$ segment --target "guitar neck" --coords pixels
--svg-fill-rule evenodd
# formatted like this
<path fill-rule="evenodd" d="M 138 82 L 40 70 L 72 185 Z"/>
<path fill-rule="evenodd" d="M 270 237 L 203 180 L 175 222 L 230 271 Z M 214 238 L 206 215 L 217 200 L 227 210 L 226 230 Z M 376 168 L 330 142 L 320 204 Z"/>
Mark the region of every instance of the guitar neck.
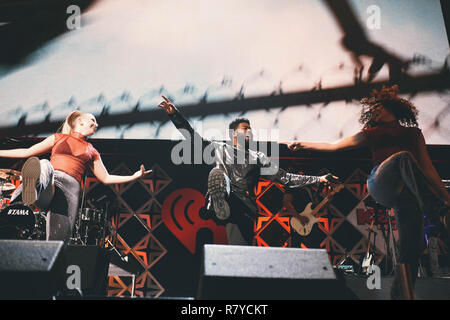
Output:
<path fill-rule="evenodd" d="M 333 195 L 328 195 L 330 196 L 325 197 L 313 210 L 312 214 L 315 215 L 324 205 L 328 203 L 332 196 Z"/>
<path fill-rule="evenodd" d="M 369 253 L 371 247 L 371 243 L 370 238 L 372 231 L 373 233 L 373 228 L 375 219 L 372 219 L 371 224 L 369 229 L 368 242 L 368 246 L 367 253 Z M 375 238 L 374 239 L 375 241 Z"/>

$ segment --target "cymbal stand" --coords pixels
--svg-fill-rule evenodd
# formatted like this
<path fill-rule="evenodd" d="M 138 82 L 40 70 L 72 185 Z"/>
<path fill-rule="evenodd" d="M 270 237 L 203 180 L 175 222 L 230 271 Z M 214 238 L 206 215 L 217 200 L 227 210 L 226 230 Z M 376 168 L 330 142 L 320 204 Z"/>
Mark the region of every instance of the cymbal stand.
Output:
<path fill-rule="evenodd" d="M 85 243 L 81 238 L 80 232 L 81 222 L 81 215 L 82 213 L 80 209 L 79 211 L 74 225 L 74 229 L 73 231 L 71 239 L 70 237 L 70 242 L 73 244 L 77 244 L 81 243 L 81 245 L 85 245 Z"/>
<path fill-rule="evenodd" d="M 73 243 L 81 243 L 81 245 L 86 245 L 87 241 L 87 239 L 86 238 L 84 242 L 81 238 L 80 231 L 82 219 L 82 211 L 84 204 L 85 194 L 87 175 L 85 172 L 83 184 L 83 189 L 81 202 L 79 210 L 75 220 L 74 229 L 72 233 L 72 236 L 70 240 Z M 86 233 L 85 238 L 88 237 Z"/>
<path fill-rule="evenodd" d="M 106 201 L 105 204 L 104 208 L 105 208 L 102 218 L 103 219 L 102 224 L 100 240 L 98 241 L 100 241 L 99 245 L 102 247 L 105 247 L 106 232 L 107 224 L 108 218 L 107 220 L 108 215 L 109 201 Z"/>
<path fill-rule="evenodd" d="M 6 206 L 3 202 L 4 199 L 8 199 L 3 196 L 3 189 L 5 182 L 5 180 L 4 179 L 0 179 L 0 210 L 4 209 Z"/>
<path fill-rule="evenodd" d="M 0 179 L 0 210 L 4 209 L 3 208 L 3 192 L 4 180 L 2 179 Z"/>
<path fill-rule="evenodd" d="M 391 216 L 389 210 L 385 210 L 385 214 L 388 222 L 388 234 L 389 232 L 388 238 L 387 249 L 388 255 L 391 255 L 393 266 L 392 265 L 392 270 L 390 274 L 394 274 L 397 264 L 397 246 L 394 234 L 392 227 L 392 223 Z"/>
<path fill-rule="evenodd" d="M 108 238 L 107 240 L 106 240 L 107 242 L 110 247 L 109 251 L 112 252 L 112 251 L 116 253 L 121 260 L 125 262 L 128 262 L 128 256 L 126 255 L 124 255 L 119 251 L 117 249 Z"/>

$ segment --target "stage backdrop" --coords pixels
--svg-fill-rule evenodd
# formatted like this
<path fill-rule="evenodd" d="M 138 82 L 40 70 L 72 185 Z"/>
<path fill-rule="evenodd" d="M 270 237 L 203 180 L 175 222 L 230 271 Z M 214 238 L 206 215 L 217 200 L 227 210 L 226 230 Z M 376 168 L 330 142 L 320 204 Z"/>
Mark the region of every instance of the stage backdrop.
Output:
<path fill-rule="evenodd" d="M 199 209 L 203 206 L 208 174 L 212 167 L 207 165 L 175 165 L 171 162 L 170 151 L 177 141 L 157 140 L 118 140 L 92 139 L 92 143 L 100 152 L 106 166 L 112 174 L 132 174 L 142 164 L 154 171 L 141 180 L 122 185 L 105 186 L 89 174 L 86 184 L 85 205 L 107 210 L 112 229 L 109 239 L 124 254 L 128 256 L 128 263 L 113 257 L 113 262 L 122 268 L 136 275 L 136 295 L 151 297 L 195 297 L 200 267 L 202 245 L 206 243 L 224 244 L 227 240 L 224 227 L 200 218 Z M 286 190 L 283 186 L 264 179 L 260 180 L 255 191 L 258 198 L 259 215 L 255 223 L 255 246 L 276 246 L 326 249 L 333 265 L 341 264 L 352 265 L 357 269 L 362 256 L 366 253 L 368 241 L 367 236 L 373 210 L 367 194 L 365 180 L 372 166 L 369 151 L 364 149 L 330 154 L 302 152 L 292 153 L 281 145 L 279 159 L 282 167 L 290 172 L 317 175 L 330 171 L 340 177 L 346 186 L 320 212 L 321 219 L 309 236 L 303 237 L 291 232 L 288 218 L 282 216 L 285 210 L 302 211 L 307 203 L 318 196 L 319 200 L 324 195 L 310 187 L 297 190 Z M 375 223 L 376 262 L 388 274 L 391 270 L 390 258 L 386 259 L 387 249 L 384 229 L 387 221 L 385 214 L 379 214 Z M 450 179 L 450 148 L 446 146 L 429 146 L 430 154 L 442 178 Z M 108 294 L 112 296 L 126 296 L 131 294 L 132 286 L 131 277 L 109 277 Z M 39 139 L 20 138 L 14 141 L 4 141 L 4 149 L 35 144 Z M 21 169 L 23 161 L 15 159 L 0 159 L 1 168 Z"/>
<path fill-rule="evenodd" d="M 9 136 L 7 129 L 19 123 L 26 127 L 42 123 L 40 130 L 15 135 L 46 136 L 49 131 L 42 131 L 48 121 L 59 122 L 73 109 L 91 112 L 96 116 L 130 114 L 117 123 L 107 125 L 107 119 L 102 119 L 96 138 L 170 139 L 179 133 L 157 113 L 140 122 L 147 112 L 155 111 L 163 93 L 180 106 L 243 99 L 240 110 L 230 110 L 229 106 L 205 106 L 190 115 L 192 123 L 199 121 L 206 130 L 220 128 L 219 136 L 212 130 L 209 138 L 226 139 L 224 125 L 242 112 L 260 128 L 280 130 L 280 141 L 296 139 L 333 141 L 357 132 L 360 111 L 359 98 L 348 93 L 336 100 L 326 93 L 326 89 L 341 88 L 354 89 L 367 78 L 367 71 L 372 65 L 381 68 L 372 82 L 391 80 L 399 82 L 403 97 L 410 98 L 420 111 L 419 123 L 429 144 L 450 144 L 450 116 L 448 80 L 439 81 L 440 91 L 433 85 L 430 90 L 418 84 L 423 75 L 438 75 L 448 72 L 449 45 L 440 1 L 378 0 L 319 1 L 315 0 L 228 0 L 154 1 L 132 0 L 41 0 L 37 1 L 9 1 L 0 8 L 0 108 L 5 116 L 0 118 L 0 131 Z M 317 94 L 315 99 L 285 100 L 270 106 L 262 103 L 250 110 L 246 98 L 302 93 L 308 98 L 312 92 Z M 67 10 L 69 5 L 79 5 L 81 10 L 80 27 L 68 28 L 75 20 L 74 11 Z M 399 80 L 418 77 L 418 81 L 408 85 Z M 400 69 L 406 69 L 407 78 L 400 75 Z"/>

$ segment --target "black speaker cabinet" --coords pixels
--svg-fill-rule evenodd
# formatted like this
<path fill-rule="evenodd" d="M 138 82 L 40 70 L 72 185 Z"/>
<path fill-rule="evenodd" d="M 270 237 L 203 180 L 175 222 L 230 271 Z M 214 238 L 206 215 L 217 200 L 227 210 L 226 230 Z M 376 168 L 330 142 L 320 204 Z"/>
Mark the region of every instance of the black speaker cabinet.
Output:
<path fill-rule="evenodd" d="M 110 255 L 107 250 L 95 245 L 88 245 L 84 246 L 80 245 L 68 245 L 65 249 L 63 255 L 63 261 L 60 273 L 65 284 L 65 292 L 69 293 L 74 290 L 73 286 L 79 286 L 84 297 L 94 296 L 101 297 L 106 295 L 108 269 L 109 269 Z M 79 284 L 75 279 L 76 274 L 80 275 Z"/>
<path fill-rule="evenodd" d="M 203 258 L 197 299 L 222 299 L 226 300 L 247 299 L 267 299 L 271 300 L 282 299 L 352 299 L 352 296 L 347 296 L 348 292 L 343 283 L 337 278 L 331 265 L 326 251 L 322 249 L 308 249 L 261 247 L 225 245 L 204 245 Z"/>
<path fill-rule="evenodd" d="M 56 294 L 57 288 L 57 267 L 63 246 L 63 241 L 45 241 L 23 240 L 0 240 L 0 299 L 50 299 Z"/>
<path fill-rule="evenodd" d="M 380 280 L 380 289 L 368 289 L 367 284 L 367 277 L 363 276 L 347 275 L 344 278 L 346 285 L 360 300 L 390 300 L 391 298 L 390 293 L 394 278 L 393 276 L 382 276 Z M 433 278 L 430 277 L 426 278 L 417 278 L 415 285 L 415 294 L 417 300 L 450 300 L 450 278 L 443 277 L 441 278 Z"/>

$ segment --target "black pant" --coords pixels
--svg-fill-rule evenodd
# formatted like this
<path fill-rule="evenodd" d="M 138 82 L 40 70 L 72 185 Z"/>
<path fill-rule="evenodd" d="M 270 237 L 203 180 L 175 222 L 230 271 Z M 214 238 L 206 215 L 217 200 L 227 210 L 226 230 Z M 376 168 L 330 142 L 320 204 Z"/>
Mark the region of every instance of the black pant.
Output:
<path fill-rule="evenodd" d="M 254 236 L 254 220 L 257 214 L 254 210 L 245 205 L 237 196 L 232 193 L 228 200 L 229 205 L 231 213 L 230 220 L 226 224 L 226 228 L 228 240 L 228 245 L 252 245 Z M 256 209 L 256 203 L 255 206 Z"/>

